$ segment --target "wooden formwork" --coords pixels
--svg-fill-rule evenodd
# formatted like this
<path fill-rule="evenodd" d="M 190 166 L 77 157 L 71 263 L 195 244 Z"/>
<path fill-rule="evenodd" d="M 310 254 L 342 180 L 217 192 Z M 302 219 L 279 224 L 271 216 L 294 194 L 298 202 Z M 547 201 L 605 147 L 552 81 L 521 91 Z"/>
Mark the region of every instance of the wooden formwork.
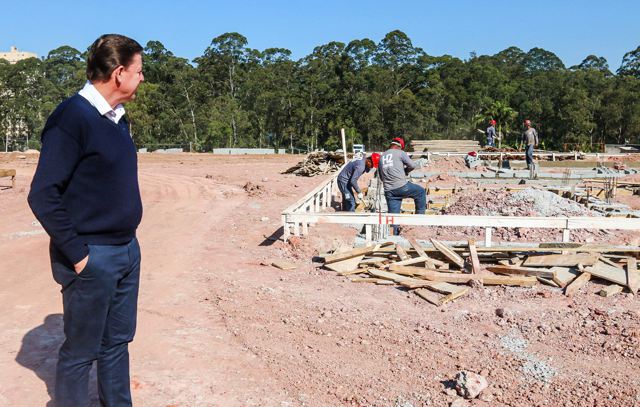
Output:
<path fill-rule="evenodd" d="M 614 158 L 625 158 L 634 157 L 639 158 L 640 154 L 636 153 L 622 153 L 616 154 L 592 153 L 577 152 L 533 152 L 534 159 L 551 161 L 564 160 L 592 160 L 599 161 Z M 509 157 L 521 157 L 524 161 L 526 154 L 524 151 L 509 152 L 481 152 L 475 152 L 479 158 L 487 160 L 497 160 L 501 161 Z M 429 159 L 431 156 L 458 157 L 464 157 L 468 155 L 466 152 L 459 152 L 453 151 L 449 152 L 441 151 L 432 152 L 426 151 L 424 152 L 408 152 L 407 154 L 411 156 L 427 156 Z"/>
<path fill-rule="evenodd" d="M 395 214 L 369 212 L 365 213 L 352 213 L 348 212 L 328 213 L 321 211 L 330 206 L 333 201 L 333 192 L 336 187 L 338 172 L 325 180 L 302 198 L 282 212 L 282 219 L 285 242 L 292 234 L 297 236 L 308 235 L 310 225 L 321 223 L 350 224 L 364 224 L 366 241 L 372 241 L 372 226 L 396 225 L 464 227 L 480 227 L 485 229 L 485 247 L 490 247 L 492 243 L 492 232 L 494 228 L 527 228 L 558 229 L 562 230 L 562 242 L 569 242 L 572 230 L 582 229 L 595 230 L 640 230 L 640 218 L 568 217 L 525 217 L 491 216 L 441 215 Z"/>

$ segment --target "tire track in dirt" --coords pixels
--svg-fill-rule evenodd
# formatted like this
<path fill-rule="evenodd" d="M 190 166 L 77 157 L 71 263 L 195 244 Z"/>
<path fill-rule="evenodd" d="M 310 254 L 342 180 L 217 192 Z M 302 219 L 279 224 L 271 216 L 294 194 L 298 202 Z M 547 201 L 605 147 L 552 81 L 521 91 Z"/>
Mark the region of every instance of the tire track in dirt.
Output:
<path fill-rule="evenodd" d="M 277 405 L 286 398 L 269 377 L 269 373 L 261 361 L 245 348 L 228 330 L 220 313 L 211 300 L 214 295 L 209 289 L 220 277 L 219 268 L 231 266 L 229 260 L 216 254 L 229 238 L 224 234 L 237 207 L 246 204 L 246 196 L 240 188 L 233 185 L 215 184 L 203 177 L 161 173 L 141 171 L 140 178 L 145 209 L 145 216 L 139 232 L 143 258 L 140 304 L 140 328 L 132 349 L 132 370 L 136 386 L 137 398 L 151 405 L 207 406 L 212 405 Z"/>

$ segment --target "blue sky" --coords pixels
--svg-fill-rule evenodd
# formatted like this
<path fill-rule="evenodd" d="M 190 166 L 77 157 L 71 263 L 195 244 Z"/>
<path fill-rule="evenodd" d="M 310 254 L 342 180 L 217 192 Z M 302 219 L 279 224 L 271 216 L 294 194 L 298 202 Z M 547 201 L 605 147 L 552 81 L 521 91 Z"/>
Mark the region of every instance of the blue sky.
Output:
<path fill-rule="evenodd" d="M 134 38 L 144 45 L 148 40 L 159 40 L 176 55 L 192 59 L 202 54 L 213 38 L 225 32 L 238 32 L 248 38 L 250 47 L 260 49 L 279 47 L 291 49 L 295 59 L 308 55 L 315 46 L 332 41 L 348 42 L 354 39 L 369 38 L 377 42 L 388 32 L 397 29 L 404 31 L 416 45 L 431 55 L 447 54 L 466 59 L 473 50 L 479 54 L 493 54 L 510 46 L 516 46 L 526 51 L 533 47 L 541 47 L 557 54 L 567 66 L 577 64 L 589 54 L 605 56 L 612 70 L 618 69 L 624 54 L 640 45 L 640 0 L 580 1 L 558 0 L 554 1 L 540 0 L 536 2 L 464 0 L 457 1 L 403 0 L 390 1 L 365 0 L 283 1 L 244 1 L 144 0 L 115 2 L 67 1 L 6 0 L 0 8 L 3 23 L 0 27 L 0 50 L 8 50 L 11 45 L 43 56 L 58 46 L 69 45 L 84 51 L 98 35 L 109 32 L 123 33 Z"/>

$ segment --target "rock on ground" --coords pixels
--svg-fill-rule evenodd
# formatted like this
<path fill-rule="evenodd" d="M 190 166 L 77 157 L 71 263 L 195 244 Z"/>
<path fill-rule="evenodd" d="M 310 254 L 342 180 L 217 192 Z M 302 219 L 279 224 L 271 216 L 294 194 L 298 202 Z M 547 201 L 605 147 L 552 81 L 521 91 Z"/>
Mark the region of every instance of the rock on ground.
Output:
<path fill-rule="evenodd" d="M 469 399 L 476 398 L 482 391 L 488 387 L 488 383 L 485 377 L 475 373 L 467 371 L 461 371 L 456 376 L 456 390 L 460 396 Z"/>

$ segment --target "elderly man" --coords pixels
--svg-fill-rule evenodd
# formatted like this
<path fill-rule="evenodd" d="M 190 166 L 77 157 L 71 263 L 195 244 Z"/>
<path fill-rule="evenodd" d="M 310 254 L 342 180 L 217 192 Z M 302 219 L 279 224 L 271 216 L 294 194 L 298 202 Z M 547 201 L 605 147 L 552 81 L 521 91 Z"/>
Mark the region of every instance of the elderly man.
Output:
<path fill-rule="evenodd" d="M 110 34 L 99 37 L 89 49 L 87 60 L 87 83 L 79 93 L 62 102 L 49 117 L 42 133 L 42 150 L 28 199 L 33 212 L 50 237 L 50 255 L 54 280 L 61 284 L 65 340 L 59 352 L 56 375 L 55 402 L 56 407 L 83 407 L 89 405 L 88 384 L 91 367 L 96 360 L 99 397 L 102 406 L 131 406 L 128 345 L 133 339 L 135 331 L 140 268 L 140 250 L 136 237 L 136 230 L 141 220 L 142 208 L 138 182 L 136 149 L 130 134 L 123 104 L 135 98 L 136 89 L 144 79 L 142 68 L 142 47 L 135 41 L 122 35 Z"/>
<path fill-rule="evenodd" d="M 407 181 L 406 176 L 411 171 L 420 166 L 418 163 L 412 161 L 404 150 L 405 144 L 403 139 L 398 137 L 393 139 L 388 150 L 381 154 L 378 172 L 384 188 L 385 197 L 389 213 L 400 213 L 403 198 L 412 198 L 414 201 L 416 214 L 424 214 L 426 210 L 426 192 L 423 187 Z M 398 235 L 400 231 L 398 225 L 393 225 L 394 234 Z"/>

